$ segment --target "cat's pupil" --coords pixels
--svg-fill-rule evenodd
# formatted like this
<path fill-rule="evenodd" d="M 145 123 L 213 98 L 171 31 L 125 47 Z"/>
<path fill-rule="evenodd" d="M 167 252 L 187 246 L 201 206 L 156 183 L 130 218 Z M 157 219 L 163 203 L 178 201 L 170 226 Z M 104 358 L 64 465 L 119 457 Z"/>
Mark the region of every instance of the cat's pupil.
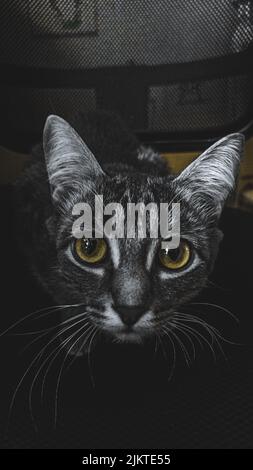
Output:
<path fill-rule="evenodd" d="M 97 242 L 95 241 L 97 240 L 87 239 L 83 239 L 82 242 L 82 249 L 85 254 L 89 256 L 90 255 L 95 251 Z"/>
<path fill-rule="evenodd" d="M 181 252 L 181 247 L 179 247 L 175 249 L 165 250 L 166 256 L 167 256 L 174 262 L 176 262 L 180 256 Z"/>

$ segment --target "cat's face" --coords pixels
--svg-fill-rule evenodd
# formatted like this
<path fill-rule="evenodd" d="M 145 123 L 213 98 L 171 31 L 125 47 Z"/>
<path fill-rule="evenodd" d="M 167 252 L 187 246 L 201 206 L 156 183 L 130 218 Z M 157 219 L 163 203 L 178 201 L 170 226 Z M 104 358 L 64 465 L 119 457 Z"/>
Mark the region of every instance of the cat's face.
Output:
<path fill-rule="evenodd" d="M 69 125 L 59 118 L 51 116 L 47 122 L 44 135 L 44 146 L 53 203 L 55 208 L 54 221 L 54 235 L 56 244 L 57 264 L 55 271 L 54 293 L 57 301 L 64 304 L 84 304 L 90 322 L 119 341 L 131 341 L 138 342 L 156 332 L 162 333 L 167 320 L 202 289 L 213 266 L 221 236 L 217 224 L 223 205 L 234 185 L 243 148 L 243 137 L 239 134 L 230 135 L 212 147 L 176 177 L 159 177 L 136 174 L 129 175 L 115 172 L 109 175 L 100 166 L 93 155 Z M 130 239 L 126 238 L 114 239 L 105 236 L 103 240 L 90 239 L 77 241 L 72 235 L 72 226 L 76 217 L 72 214 L 73 206 L 81 202 L 87 202 L 94 209 L 94 194 L 103 195 L 104 205 L 112 202 L 121 203 L 124 209 L 128 202 L 158 203 L 174 201 L 180 203 L 180 224 L 181 242 L 178 249 L 165 252 L 162 248 L 160 238 Z"/>

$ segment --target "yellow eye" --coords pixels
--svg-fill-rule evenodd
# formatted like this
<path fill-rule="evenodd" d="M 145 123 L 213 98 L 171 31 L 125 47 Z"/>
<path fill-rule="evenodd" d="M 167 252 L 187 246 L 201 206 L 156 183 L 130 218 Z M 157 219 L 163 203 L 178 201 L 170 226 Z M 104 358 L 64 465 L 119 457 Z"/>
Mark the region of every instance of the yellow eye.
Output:
<path fill-rule="evenodd" d="M 176 249 L 161 249 L 159 253 L 159 258 L 162 265 L 168 269 L 174 270 L 178 270 L 185 267 L 188 264 L 191 257 L 191 250 L 189 244 L 185 241 L 181 241 L 179 247 Z"/>
<path fill-rule="evenodd" d="M 93 264 L 100 262 L 104 259 L 107 251 L 107 246 L 106 242 L 102 239 L 88 239 L 82 238 L 84 239 L 79 239 L 75 241 L 74 250 L 75 248 L 75 254 L 80 260 L 88 263 Z"/>

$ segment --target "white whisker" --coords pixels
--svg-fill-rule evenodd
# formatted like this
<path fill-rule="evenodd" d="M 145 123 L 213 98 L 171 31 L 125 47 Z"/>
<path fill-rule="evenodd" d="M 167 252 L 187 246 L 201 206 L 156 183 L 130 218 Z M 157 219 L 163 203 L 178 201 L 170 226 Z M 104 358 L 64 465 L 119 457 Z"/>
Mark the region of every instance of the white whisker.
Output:
<path fill-rule="evenodd" d="M 46 313 L 45 316 L 56 311 L 67 308 L 71 308 L 76 307 L 83 306 L 83 304 L 75 304 L 71 305 L 62 305 L 47 307 L 37 310 L 25 316 L 19 320 L 14 323 L 9 327 L 1 333 L 0 332 L 0 337 L 4 336 L 7 333 L 16 326 L 20 324 L 26 320 L 26 319 L 30 318 L 38 313 L 48 311 L 48 310 L 50 311 Z M 40 316 L 36 318 L 41 318 L 41 316 Z"/>
<path fill-rule="evenodd" d="M 87 334 L 90 329 L 89 327 L 85 332 L 81 334 L 68 350 L 64 358 L 58 375 L 56 388 L 55 397 L 55 402 L 54 423 L 55 428 L 57 423 L 58 405 L 58 400 L 60 383 L 63 370 L 64 366 L 65 363 L 69 354 L 75 345 L 80 341 L 83 336 Z M 92 328 L 91 326 L 91 330 L 88 335 L 82 343 L 81 347 L 77 350 L 80 351 L 82 347 L 83 348 L 85 344 L 96 327 L 93 326 Z M 84 328 L 79 328 L 78 333 L 83 329 Z M 73 362 L 72 360 L 71 365 Z"/>
<path fill-rule="evenodd" d="M 31 369 L 34 364 L 39 360 L 41 356 L 49 345 L 54 341 L 62 334 L 67 331 L 78 323 L 84 320 L 79 320 L 76 324 L 68 326 L 68 327 L 63 329 L 48 342 L 39 352 L 32 361 L 21 378 L 13 394 L 9 409 L 8 418 L 8 424 L 9 422 L 16 396 L 25 378 Z M 8 429 L 8 425 L 7 423 L 7 427 Z"/>

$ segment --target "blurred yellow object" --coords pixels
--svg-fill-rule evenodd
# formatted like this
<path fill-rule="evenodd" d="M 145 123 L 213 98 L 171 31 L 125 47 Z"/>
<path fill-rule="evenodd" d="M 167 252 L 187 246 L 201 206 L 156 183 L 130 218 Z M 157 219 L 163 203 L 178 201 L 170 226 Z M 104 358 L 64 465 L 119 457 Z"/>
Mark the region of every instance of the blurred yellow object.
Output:
<path fill-rule="evenodd" d="M 200 155 L 201 152 L 182 152 L 176 153 L 178 152 L 174 152 L 170 153 L 164 153 L 162 154 L 168 163 L 169 169 L 170 167 L 171 172 L 175 174 L 180 172 L 182 170 L 196 158 Z"/>
<path fill-rule="evenodd" d="M 250 205 L 252 205 L 253 208 L 253 187 L 252 187 L 248 189 L 246 189 L 244 190 L 242 195 L 245 202 L 245 204 Z"/>

